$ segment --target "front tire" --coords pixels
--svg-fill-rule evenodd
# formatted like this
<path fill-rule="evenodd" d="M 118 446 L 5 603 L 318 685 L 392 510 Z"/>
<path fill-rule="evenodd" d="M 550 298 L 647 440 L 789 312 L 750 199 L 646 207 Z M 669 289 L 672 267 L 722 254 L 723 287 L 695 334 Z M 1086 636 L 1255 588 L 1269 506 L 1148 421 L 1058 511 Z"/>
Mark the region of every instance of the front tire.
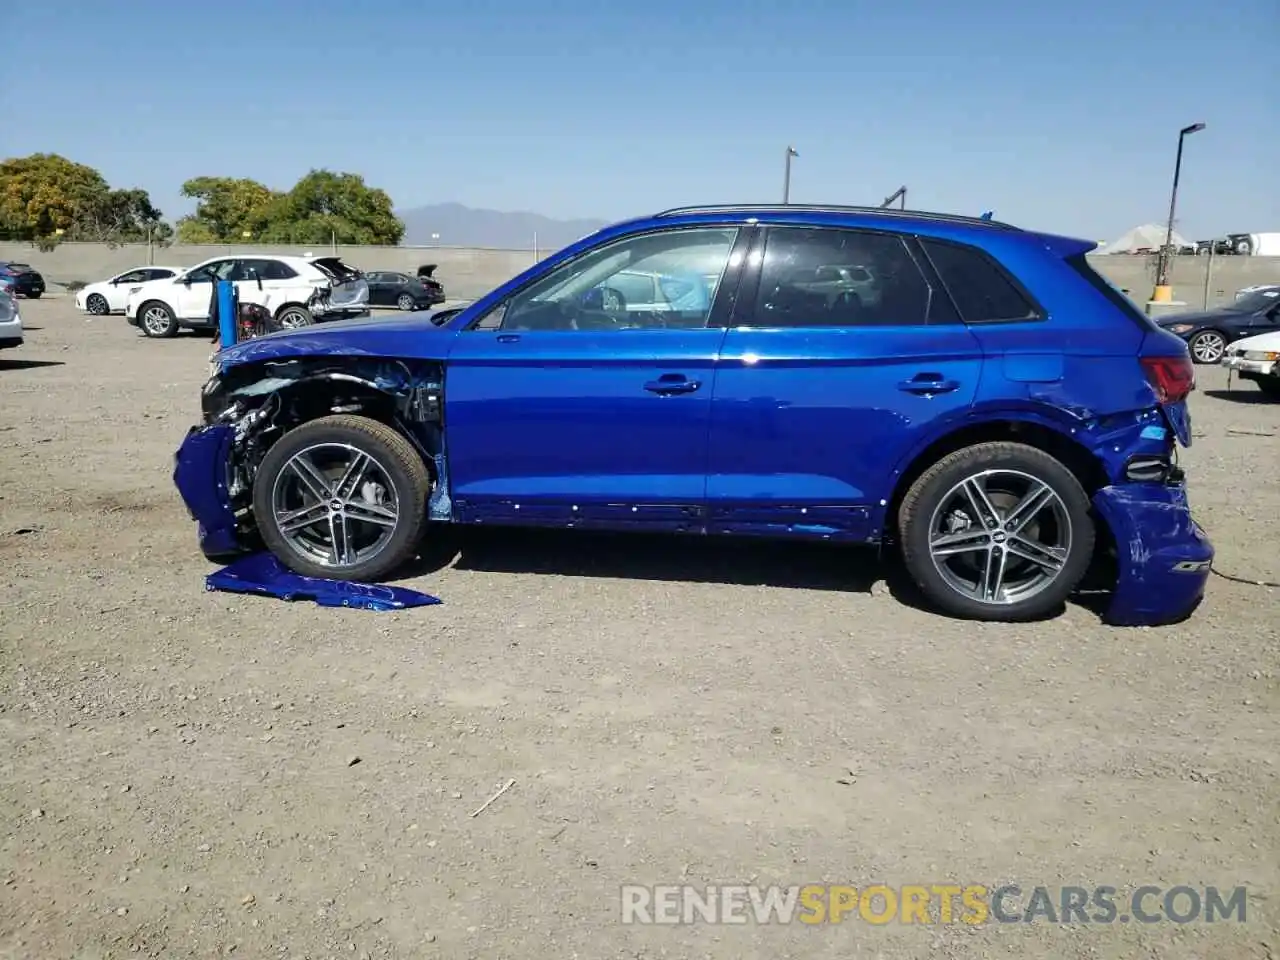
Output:
<path fill-rule="evenodd" d="M 1194 335 L 1188 342 L 1188 347 L 1194 363 L 1204 365 L 1218 363 L 1223 355 L 1227 345 L 1225 335 L 1215 330 L 1205 330 Z"/>
<path fill-rule="evenodd" d="M 902 501 L 897 522 L 905 566 L 928 601 L 945 613 L 964 619 L 1017 622 L 1042 619 L 1058 611 L 1089 568 L 1094 549 L 1095 531 L 1087 495 L 1074 475 L 1058 460 L 1035 447 L 1009 442 L 991 442 L 964 448 L 943 458 L 915 481 Z"/>
<path fill-rule="evenodd" d="M 364 582 L 377 581 L 416 555 L 426 519 L 426 505 L 432 482 L 421 456 L 404 436 L 378 421 L 354 415 L 334 415 L 308 422 L 288 432 L 267 452 L 254 479 L 253 510 L 263 542 L 284 565 L 304 576 Z"/>
<path fill-rule="evenodd" d="M 158 301 L 152 301 L 143 304 L 137 311 L 138 325 L 144 335 L 150 338 L 171 338 L 177 335 L 179 326 L 173 311 L 168 305 Z"/>
<path fill-rule="evenodd" d="M 86 309 L 89 314 L 96 316 L 104 316 L 110 314 L 110 309 L 109 304 L 105 297 L 99 294 L 93 294 L 88 297 L 86 301 Z"/>
<path fill-rule="evenodd" d="M 1259 378 L 1255 382 L 1262 393 L 1269 398 L 1275 400 L 1280 400 L 1280 375 L 1274 374 L 1270 376 Z"/>

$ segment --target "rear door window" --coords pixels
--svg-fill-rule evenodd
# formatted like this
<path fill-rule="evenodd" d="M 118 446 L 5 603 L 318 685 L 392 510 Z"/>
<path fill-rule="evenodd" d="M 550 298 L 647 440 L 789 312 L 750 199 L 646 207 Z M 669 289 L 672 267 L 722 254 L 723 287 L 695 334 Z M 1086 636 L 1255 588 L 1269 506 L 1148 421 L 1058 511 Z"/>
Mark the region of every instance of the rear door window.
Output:
<path fill-rule="evenodd" d="M 973 247 L 921 237 L 920 242 L 943 283 L 950 293 L 964 321 L 968 323 L 1011 322 L 1042 319 L 1043 311 L 985 252 Z"/>
<path fill-rule="evenodd" d="M 930 304 L 938 298 L 900 235 L 857 230 L 784 226 L 768 228 L 758 287 L 750 317 L 741 322 L 758 327 L 916 326 L 938 321 Z M 854 280 L 853 268 L 861 268 L 867 279 Z"/>

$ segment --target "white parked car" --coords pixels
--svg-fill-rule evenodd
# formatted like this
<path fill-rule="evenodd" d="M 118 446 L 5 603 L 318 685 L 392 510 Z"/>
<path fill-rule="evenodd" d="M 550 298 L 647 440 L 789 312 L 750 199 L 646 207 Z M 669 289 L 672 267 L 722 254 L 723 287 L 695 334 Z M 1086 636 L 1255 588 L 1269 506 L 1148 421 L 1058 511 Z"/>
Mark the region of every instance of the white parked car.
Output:
<path fill-rule="evenodd" d="M 255 303 L 267 308 L 281 327 L 295 328 L 326 320 L 369 316 L 369 287 L 362 273 L 334 256 L 319 257 L 248 253 L 214 258 L 186 270 L 171 279 L 149 281 L 129 291 L 124 312 L 130 325 L 138 326 L 148 338 L 173 337 L 180 328 L 211 328 L 215 280 L 233 280 L 241 303 Z"/>
<path fill-rule="evenodd" d="M 0 349 L 17 347 L 22 345 L 24 338 L 23 328 L 17 300 L 7 292 L 0 291 Z"/>
<path fill-rule="evenodd" d="M 149 266 L 133 268 L 108 279 L 89 284 L 77 293 L 75 299 L 76 307 L 83 312 L 97 316 L 124 313 L 129 293 L 143 283 L 155 280 L 170 279 L 182 272 L 182 268 L 174 266 Z"/>
<path fill-rule="evenodd" d="M 1274 399 L 1280 399 L 1280 330 L 1244 338 L 1230 344 L 1220 363 L 1242 379 L 1253 381 L 1263 393 Z"/>

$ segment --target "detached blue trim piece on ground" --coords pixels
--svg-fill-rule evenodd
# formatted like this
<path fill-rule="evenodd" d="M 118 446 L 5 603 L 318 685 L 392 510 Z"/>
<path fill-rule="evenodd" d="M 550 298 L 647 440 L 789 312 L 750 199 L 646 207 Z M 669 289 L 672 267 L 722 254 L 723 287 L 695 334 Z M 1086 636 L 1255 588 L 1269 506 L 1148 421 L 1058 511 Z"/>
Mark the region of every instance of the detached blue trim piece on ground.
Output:
<path fill-rule="evenodd" d="M 411 589 L 379 584 L 367 584 L 302 576 L 287 569 L 271 553 L 263 552 L 243 558 L 206 577 L 206 590 L 270 596 L 289 601 L 308 599 L 323 607 L 339 607 L 380 611 L 388 611 L 440 604 L 439 598 Z"/>

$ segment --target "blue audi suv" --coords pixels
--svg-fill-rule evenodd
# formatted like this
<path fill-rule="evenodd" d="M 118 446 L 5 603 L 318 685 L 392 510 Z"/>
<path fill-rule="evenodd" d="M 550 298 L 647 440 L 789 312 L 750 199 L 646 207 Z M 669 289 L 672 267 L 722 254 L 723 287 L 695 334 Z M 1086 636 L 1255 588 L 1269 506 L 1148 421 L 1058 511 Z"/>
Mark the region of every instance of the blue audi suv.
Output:
<path fill-rule="evenodd" d="M 1191 444 L 1188 402 L 1195 378 L 1185 342 L 1157 326 L 1089 266 L 1094 242 L 1035 232 L 988 219 L 910 211 L 815 205 L 724 205 L 674 209 L 607 227 L 546 259 L 462 310 L 343 322 L 247 340 L 219 352 L 203 394 L 203 423 L 191 429 L 176 456 L 175 481 L 211 560 L 265 550 L 302 575 L 359 582 L 385 578 L 422 550 L 443 524 L 524 525 L 826 540 L 896 551 L 928 604 L 953 617 L 1023 622 L 1055 614 L 1091 571 L 1108 571 L 1106 621 L 1152 625 L 1186 618 L 1202 599 L 1214 551 L 1190 512 L 1176 447 Z M 639 304 L 626 301 L 636 276 L 684 277 L 679 285 L 654 284 Z M 823 270 L 863 280 L 815 288 Z"/>

